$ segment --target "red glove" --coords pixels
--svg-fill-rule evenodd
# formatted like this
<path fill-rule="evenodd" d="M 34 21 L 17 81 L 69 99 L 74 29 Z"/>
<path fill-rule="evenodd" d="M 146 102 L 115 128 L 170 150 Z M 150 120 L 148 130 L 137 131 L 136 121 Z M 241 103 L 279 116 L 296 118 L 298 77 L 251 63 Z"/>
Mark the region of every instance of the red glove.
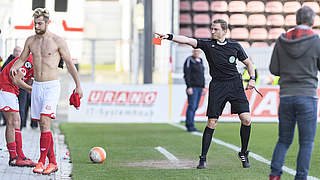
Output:
<path fill-rule="evenodd" d="M 75 90 L 74 90 L 69 99 L 69 104 L 72 105 L 78 110 L 80 106 L 80 98 L 78 93 L 75 93 Z"/>

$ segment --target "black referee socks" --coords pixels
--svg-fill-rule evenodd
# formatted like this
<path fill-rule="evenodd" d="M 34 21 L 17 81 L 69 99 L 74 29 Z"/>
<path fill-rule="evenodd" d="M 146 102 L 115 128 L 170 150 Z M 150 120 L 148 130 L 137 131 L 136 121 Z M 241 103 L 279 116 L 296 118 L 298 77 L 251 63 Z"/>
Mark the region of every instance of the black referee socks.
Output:
<path fill-rule="evenodd" d="M 246 125 L 241 124 L 240 133 L 242 147 L 241 148 L 241 152 L 243 152 L 243 153 L 247 151 L 248 144 L 250 136 L 251 127 L 251 123 L 249 126 L 244 126 Z"/>
<path fill-rule="evenodd" d="M 206 156 L 210 146 L 212 140 L 212 136 L 214 131 L 214 129 L 210 129 L 209 127 L 206 127 L 203 134 L 202 141 L 202 151 L 201 156 Z"/>

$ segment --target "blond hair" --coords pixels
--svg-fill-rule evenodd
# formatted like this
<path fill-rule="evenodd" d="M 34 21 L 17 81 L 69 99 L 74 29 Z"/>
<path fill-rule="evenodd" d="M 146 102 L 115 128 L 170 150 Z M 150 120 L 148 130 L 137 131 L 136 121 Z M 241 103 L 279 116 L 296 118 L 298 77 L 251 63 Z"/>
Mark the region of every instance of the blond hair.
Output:
<path fill-rule="evenodd" d="M 49 19 L 49 11 L 45 8 L 36 8 L 34 11 L 33 16 L 34 18 L 38 18 L 42 16 L 43 16 L 45 21 L 47 22 Z"/>

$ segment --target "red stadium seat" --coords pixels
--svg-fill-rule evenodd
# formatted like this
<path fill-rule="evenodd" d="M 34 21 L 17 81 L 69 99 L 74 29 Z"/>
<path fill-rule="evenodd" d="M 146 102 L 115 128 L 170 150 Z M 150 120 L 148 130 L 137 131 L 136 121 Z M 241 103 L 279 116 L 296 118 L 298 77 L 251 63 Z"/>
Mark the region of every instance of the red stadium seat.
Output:
<path fill-rule="evenodd" d="M 201 12 L 205 11 L 209 11 L 209 5 L 207 1 L 194 1 L 192 5 L 192 9 L 195 11 L 203 11 Z"/>
<path fill-rule="evenodd" d="M 300 7 L 301 9 L 301 5 L 300 2 L 294 1 L 288 1 L 290 2 L 285 2 L 283 8 L 284 13 L 295 13 Z"/>
<path fill-rule="evenodd" d="M 273 28 L 269 30 L 268 39 L 273 39 L 271 40 L 276 39 L 277 39 L 281 34 L 286 32 L 285 29 L 281 28 Z"/>
<path fill-rule="evenodd" d="M 313 26 L 315 27 L 319 27 L 320 25 L 320 19 L 319 15 L 316 15 L 314 19 L 314 22 Z"/>
<path fill-rule="evenodd" d="M 228 7 L 229 12 L 245 12 L 246 10 L 246 3 L 243 1 L 230 1 Z"/>
<path fill-rule="evenodd" d="M 191 9 L 191 5 L 189 1 L 180 1 L 180 11 L 190 11 Z"/>
<path fill-rule="evenodd" d="M 247 12 L 254 12 L 252 13 L 259 12 L 264 12 L 265 6 L 263 2 L 261 1 L 249 1 L 247 4 Z"/>
<path fill-rule="evenodd" d="M 210 18 L 208 14 L 195 14 L 193 18 L 193 23 L 196 24 L 210 24 Z"/>
<path fill-rule="evenodd" d="M 238 42 L 242 47 L 243 48 L 249 48 L 250 46 L 249 42 L 243 41 L 238 41 Z"/>
<path fill-rule="evenodd" d="M 266 5 L 265 12 L 274 13 L 282 13 L 283 11 L 283 6 L 281 2 L 279 1 L 270 1 L 266 3 Z"/>
<path fill-rule="evenodd" d="M 247 25 L 247 16 L 244 14 L 232 14 L 229 19 L 229 24 L 232 25 Z"/>
<path fill-rule="evenodd" d="M 191 24 L 192 23 L 190 14 L 180 14 L 179 20 L 180 22 L 180 24 Z"/>
<path fill-rule="evenodd" d="M 211 32 L 209 28 L 197 28 L 194 33 L 194 36 L 197 38 L 212 38 L 212 36 Z"/>
<path fill-rule="evenodd" d="M 192 37 L 192 32 L 191 28 L 180 28 L 179 33 L 181 35 L 187 36 L 188 37 Z"/>
<path fill-rule="evenodd" d="M 212 20 L 218 19 L 222 19 L 226 21 L 228 24 L 229 22 L 229 16 L 226 14 L 215 14 L 212 16 Z"/>
<path fill-rule="evenodd" d="M 312 10 L 316 13 L 319 13 L 320 11 L 320 10 L 318 2 L 305 2 L 301 5 L 304 6 L 308 6 L 312 9 L 314 9 Z"/>
<path fill-rule="evenodd" d="M 228 9 L 228 5 L 226 1 L 215 1 L 211 2 L 211 11 L 216 12 L 226 12 Z"/>
<path fill-rule="evenodd" d="M 251 47 L 268 47 L 269 46 L 268 43 L 264 42 L 253 42 L 251 45 Z"/>
<path fill-rule="evenodd" d="M 249 39 L 254 40 L 263 40 L 267 39 L 268 35 L 268 33 L 266 29 L 264 28 L 253 28 L 252 30 L 251 28 L 249 35 Z"/>
<path fill-rule="evenodd" d="M 249 37 L 249 32 L 247 28 L 233 28 L 231 31 L 231 39 L 248 39 Z"/>
<path fill-rule="evenodd" d="M 285 18 L 285 25 L 288 26 L 296 26 L 296 15 L 287 15 Z"/>
<path fill-rule="evenodd" d="M 278 14 L 273 14 L 275 15 L 271 15 L 267 16 L 267 25 L 272 26 L 283 26 L 284 24 L 284 17 L 282 15 Z"/>
<path fill-rule="evenodd" d="M 251 14 L 253 15 L 249 15 L 248 20 L 248 25 L 253 26 L 261 26 L 266 25 L 266 17 L 262 14 Z"/>

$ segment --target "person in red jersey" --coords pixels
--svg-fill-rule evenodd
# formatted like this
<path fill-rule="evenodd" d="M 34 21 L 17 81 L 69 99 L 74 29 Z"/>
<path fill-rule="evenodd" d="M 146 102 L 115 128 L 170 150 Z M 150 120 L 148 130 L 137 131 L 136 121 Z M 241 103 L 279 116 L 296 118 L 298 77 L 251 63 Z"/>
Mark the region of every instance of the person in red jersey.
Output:
<path fill-rule="evenodd" d="M 31 82 L 31 77 L 33 77 L 33 58 L 30 54 L 27 59 L 24 63 L 22 67 L 18 69 L 17 73 L 12 76 L 10 74 L 10 70 L 13 65 L 19 58 L 19 56 L 13 60 L 4 68 L 0 74 L 0 109 L 7 120 L 6 131 L 5 133 L 8 151 L 10 156 L 9 161 L 10 166 L 22 166 L 35 167 L 36 163 L 27 158 L 24 154 L 22 148 L 22 138 L 21 134 L 20 127 L 21 120 L 19 112 L 19 105 L 18 101 L 19 87 L 21 87 L 31 93 L 32 87 L 25 82 Z"/>

